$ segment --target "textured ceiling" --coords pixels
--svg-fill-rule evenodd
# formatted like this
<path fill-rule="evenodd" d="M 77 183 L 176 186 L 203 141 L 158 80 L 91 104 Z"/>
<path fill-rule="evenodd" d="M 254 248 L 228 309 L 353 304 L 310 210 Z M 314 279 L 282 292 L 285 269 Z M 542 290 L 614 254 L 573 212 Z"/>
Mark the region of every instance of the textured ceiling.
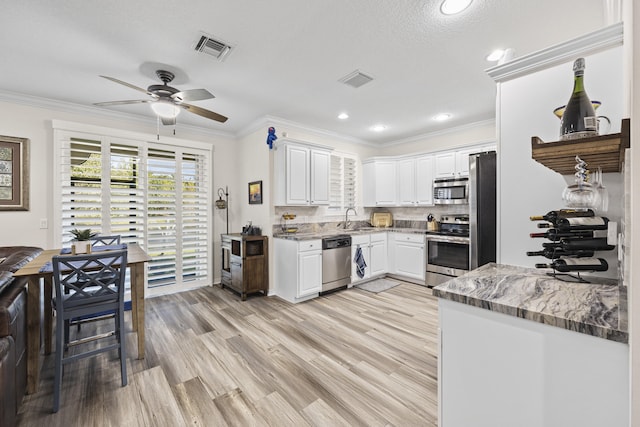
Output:
<path fill-rule="evenodd" d="M 517 57 L 603 27 L 603 0 L 475 0 L 463 14 L 446 17 L 439 13 L 440 0 L 302 0 L 236 1 L 115 0 L 96 3 L 84 0 L 34 1 L 5 1 L 0 20 L 2 62 L 0 91 L 69 102 L 95 109 L 94 102 L 145 98 L 145 94 L 97 77 L 104 74 L 144 88 L 158 82 L 153 72 L 161 64 L 178 74 L 172 85 L 180 89 L 207 88 L 216 98 L 192 103 L 230 117 L 224 125 L 183 112 L 178 116 L 177 134 L 182 124 L 238 134 L 266 116 L 275 117 L 372 143 L 386 143 L 495 117 L 495 85 L 483 70 L 493 65 L 483 58 L 495 48 L 513 48 Z M 192 50 L 202 31 L 235 46 L 223 63 Z M 356 89 L 343 85 L 337 80 L 357 69 L 375 78 L 373 82 Z M 145 117 L 155 126 L 155 120 L 147 104 L 111 107 L 107 109 Z M 452 119 L 442 124 L 430 119 L 439 112 L 452 113 Z M 380 122 L 389 128 L 378 134 L 369 129 Z M 341 122 L 335 117 L 345 110 L 351 117 Z"/>

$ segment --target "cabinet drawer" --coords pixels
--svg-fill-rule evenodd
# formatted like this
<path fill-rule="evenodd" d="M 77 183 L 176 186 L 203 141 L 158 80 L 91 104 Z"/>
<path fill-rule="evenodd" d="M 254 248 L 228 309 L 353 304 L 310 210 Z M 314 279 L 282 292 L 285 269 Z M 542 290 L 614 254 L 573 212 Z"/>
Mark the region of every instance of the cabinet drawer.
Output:
<path fill-rule="evenodd" d="M 424 244 L 425 238 L 425 236 L 421 234 L 411 234 L 399 233 L 395 233 L 394 238 L 395 241 L 399 241 Z"/>
<path fill-rule="evenodd" d="M 320 240 L 310 240 L 308 241 L 300 241 L 298 245 L 298 251 L 301 252 L 320 250 L 322 250 L 322 241 Z"/>
<path fill-rule="evenodd" d="M 363 245 L 368 245 L 370 241 L 370 236 L 368 235 L 356 235 L 352 236 L 352 246 Z"/>
<path fill-rule="evenodd" d="M 370 240 L 372 243 L 375 242 L 386 241 L 387 239 L 387 234 L 385 233 L 375 233 L 370 235 Z"/>

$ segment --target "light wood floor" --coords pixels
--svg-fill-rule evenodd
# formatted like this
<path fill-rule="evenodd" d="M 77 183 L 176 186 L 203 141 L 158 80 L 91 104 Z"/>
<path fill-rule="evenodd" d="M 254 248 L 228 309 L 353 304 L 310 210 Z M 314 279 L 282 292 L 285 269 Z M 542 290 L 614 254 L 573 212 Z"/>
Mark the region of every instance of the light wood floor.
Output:
<path fill-rule="evenodd" d="M 54 354 L 44 359 L 39 393 L 25 397 L 19 416 L 19 425 L 43 427 L 67 426 L 437 426 L 437 302 L 430 289 L 412 284 L 402 284 L 377 294 L 354 288 L 330 294 L 305 303 L 293 305 L 274 297 L 254 296 L 243 302 L 230 291 L 216 286 L 148 300 L 146 306 L 146 359 L 135 359 L 135 334 L 128 333 L 128 387 L 121 387 L 116 351 L 80 361 L 65 368 L 60 412 L 51 414 Z"/>

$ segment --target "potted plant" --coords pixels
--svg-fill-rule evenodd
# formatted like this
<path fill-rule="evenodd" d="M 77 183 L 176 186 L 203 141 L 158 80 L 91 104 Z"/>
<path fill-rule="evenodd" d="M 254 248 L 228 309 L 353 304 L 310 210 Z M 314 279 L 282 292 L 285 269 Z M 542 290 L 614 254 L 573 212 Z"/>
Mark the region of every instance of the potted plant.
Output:
<path fill-rule="evenodd" d="M 91 253 L 91 244 L 87 241 L 99 233 L 93 232 L 89 229 L 85 229 L 81 230 L 77 229 L 74 229 L 69 232 L 75 237 L 72 241 L 72 254 Z"/>

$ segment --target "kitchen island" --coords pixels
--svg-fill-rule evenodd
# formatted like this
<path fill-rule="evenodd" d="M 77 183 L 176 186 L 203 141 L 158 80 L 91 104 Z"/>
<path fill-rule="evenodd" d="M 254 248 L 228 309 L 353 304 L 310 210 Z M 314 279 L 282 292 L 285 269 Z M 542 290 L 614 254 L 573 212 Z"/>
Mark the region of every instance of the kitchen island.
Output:
<path fill-rule="evenodd" d="M 491 263 L 434 288 L 432 293 L 439 298 L 440 347 L 439 378 L 440 421 L 442 426 L 570 426 L 628 426 L 628 405 L 629 369 L 626 288 L 605 279 L 598 279 L 599 283 L 568 283 L 549 276 L 539 270 Z"/>

